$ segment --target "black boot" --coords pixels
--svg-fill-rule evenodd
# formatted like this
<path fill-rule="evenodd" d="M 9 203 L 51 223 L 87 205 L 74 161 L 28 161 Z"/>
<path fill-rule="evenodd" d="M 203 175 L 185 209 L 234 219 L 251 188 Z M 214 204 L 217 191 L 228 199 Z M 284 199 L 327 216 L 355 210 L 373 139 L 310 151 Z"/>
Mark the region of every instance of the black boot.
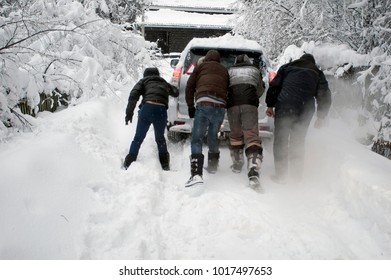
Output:
<path fill-rule="evenodd" d="M 159 159 L 162 169 L 166 171 L 170 170 L 170 155 L 167 151 L 167 153 L 159 154 Z"/>
<path fill-rule="evenodd" d="M 208 165 L 206 169 L 209 172 L 207 173 L 215 174 L 217 171 L 219 160 L 220 154 L 219 152 L 217 153 L 208 153 Z"/>
<path fill-rule="evenodd" d="M 258 153 L 253 153 L 248 155 L 248 171 L 249 187 L 253 189 L 258 192 L 263 192 L 260 181 L 259 177 L 260 175 L 260 171 L 262 159 L 262 155 Z"/>
<path fill-rule="evenodd" d="M 259 183 L 259 177 L 260 173 L 261 165 L 263 158 L 262 154 L 263 150 L 262 147 L 257 146 L 253 145 L 246 149 L 246 154 L 248 161 L 248 166 L 247 164 L 248 172 L 248 177 L 250 181 L 250 183 L 255 182 L 257 186 Z"/>
<path fill-rule="evenodd" d="M 131 164 L 133 162 L 136 160 L 137 156 L 129 154 L 128 154 L 125 159 L 123 165 L 123 166 L 125 170 L 128 169 L 128 168 Z"/>
<path fill-rule="evenodd" d="M 231 166 L 231 170 L 235 173 L 240 173 L 244 164 L 243 149 L 244 145 L 240 145 L 238 146 L 230 146 L 230 155 L 233 163 Z"/>
<path fill-rule="evenodd" d="M 199 184 L 203 184 L 203 177 L 202 179 L 203 171 L 204 155 L 202 154 L 193 154 L 190 156 L 191 172 L 191 176 L 187 182 L 186 181 L 185 187 L 188 187 L 193 186 Z"/>

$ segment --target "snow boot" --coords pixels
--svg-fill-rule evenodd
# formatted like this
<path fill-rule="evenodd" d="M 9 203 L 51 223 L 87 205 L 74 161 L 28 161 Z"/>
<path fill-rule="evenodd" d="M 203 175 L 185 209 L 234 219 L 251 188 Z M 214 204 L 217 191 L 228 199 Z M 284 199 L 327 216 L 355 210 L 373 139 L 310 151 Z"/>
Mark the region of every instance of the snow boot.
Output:
<path fill-rule="evenodd" d="M 186 188 L 194 186 L 203 184 L 203 180 L 202 175 L 203 177 L 203 171 L 204 155 L 202 154 L 193 154 L 190 156 L 191 170 L 191 176 L 187 182 L 186 181 L 185 186 Z"/>
<path fill-rule="evenodd" d="M 248 164 L 247 166 L 248 170 L 249 186 L 257 191 L 261 189 L 260 181 L 259 178 L 261 165 L 263 157 L 262 154 L 262 149 L 261 147 L 257 147 L 251 146 L 250 148 L 246 150 L 246 155 L 248 159 Z"/>
<path fill-rule="evenodd" d="M 235 173 L 240 173 L 244 164 L 243 150 L 243 146 L 242 145 L 240 146 L 230 146 L 230 155 L 233 163 L 231 166 L 231 170 Z"/>
<path fill-rule="evenodd" d="M 133 162 L 136 160 L 137 156 L 130 154 L 128 154 L 125 158 L 123 165 L 123 167 L 126 171 L 131 164 Z"/>
<path fill-rule="evenodd" d="M 167 151 L 167 153 L 159 154 L 159 159 L 161 166 L 163 170 L 168 171 L 170 170 L 170 155 Z"/>
<path fill-rule="evenodd" d="M 207 173 L 215 174 L 217 172 L 220 155 L 219 151 L 218 153 L 208 153 L 208 167 L 207 165 L 206 170 L 209 172 Z"/>

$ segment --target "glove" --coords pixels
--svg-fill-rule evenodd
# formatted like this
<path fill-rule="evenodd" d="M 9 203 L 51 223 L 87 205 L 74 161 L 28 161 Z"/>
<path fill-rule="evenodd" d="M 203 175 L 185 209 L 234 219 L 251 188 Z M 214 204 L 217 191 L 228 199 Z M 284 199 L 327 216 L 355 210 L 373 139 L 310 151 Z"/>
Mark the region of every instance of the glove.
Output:
<path fill-rule="evenodd" d="M 126 115 L 125 118 L 125 125 L 128 125 L 128 122 L 132 123 L 132 116 Z"/>
<path fill-rule="evenodd" d="M 188 110 L 188 114 L 190 118 L 194 118 L 196 109 L 194 108 L 196 107 L 189 107 Z"/>

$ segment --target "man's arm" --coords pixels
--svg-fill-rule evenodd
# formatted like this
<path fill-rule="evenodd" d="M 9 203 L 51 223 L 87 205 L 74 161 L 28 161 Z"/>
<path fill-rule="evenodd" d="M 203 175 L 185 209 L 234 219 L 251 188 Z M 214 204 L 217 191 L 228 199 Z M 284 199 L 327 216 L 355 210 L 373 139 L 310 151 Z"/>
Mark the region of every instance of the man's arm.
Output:
<path fill-rule="evenodd" d="M 143 91 L 143 80 L 140 80 L 133 88 L 130 93 L 129 95 L 128 102 L 127 106 L 126 111 L 125 123 L 128 124 L 128 122 L 132 122 L 133 113 L 140 96 L 142 95 Z"/>
<path fill-rule="evenodd" d="M 321 119 L 323 119 L 327 116 L 331 106 L 331 92 L 328 86 L 328 83 L 323 72 L 321 70 L 320 75 L 320 79 L 318 87 L 317 94 L 315 97 L 317 102 L 317 117 Z"/>

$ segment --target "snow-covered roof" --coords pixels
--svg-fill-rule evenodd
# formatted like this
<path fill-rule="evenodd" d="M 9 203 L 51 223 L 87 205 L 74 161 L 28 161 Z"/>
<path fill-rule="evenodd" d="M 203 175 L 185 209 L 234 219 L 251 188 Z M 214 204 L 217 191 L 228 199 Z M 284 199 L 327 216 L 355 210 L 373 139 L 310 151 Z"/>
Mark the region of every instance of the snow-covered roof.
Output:
<path fill-rule="evenodd" d="M 233 24 L 231 23 L 235 16 L 232 14 L 214 14 L 192 13 L 181 11 L 177 11 L 169 9 L 161 9 L 156 11 L 146 11 L 144 17 L 144 21 L 141 17 L 137 20 L 139 24 L 144 23 L 144 26 L 151 27 L 159 26 L 189 28 L 198 28 L 202 29 L 209 28 L 214 28 L 229 29 L 233 27 Z"/>

